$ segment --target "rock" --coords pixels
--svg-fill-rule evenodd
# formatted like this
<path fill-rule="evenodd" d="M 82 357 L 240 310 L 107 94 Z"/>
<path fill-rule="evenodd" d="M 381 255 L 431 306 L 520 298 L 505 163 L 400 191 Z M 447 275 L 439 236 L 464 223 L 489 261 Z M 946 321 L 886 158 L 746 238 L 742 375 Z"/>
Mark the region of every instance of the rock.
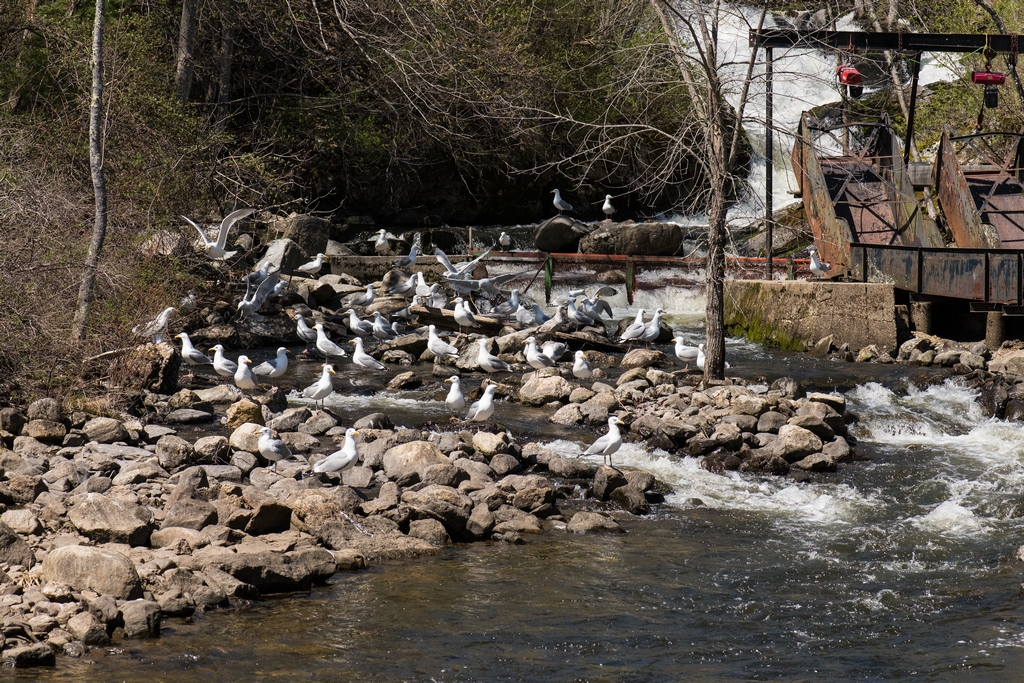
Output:
<path fill-rule="evenodd" d="M 102 543 L 126 543 L 133 546 L 148 545 L 150 530 L 148 524 L 142 521 L 143 511 L 139 506 L 113 499 L 97 493 L 88 493 L 83 500 L 69 510 L 68 518 L 78 531 L 92 540 Z"/>
<path fill-rule="evenodd" d="M 283 273 L 293 273 L 298 267 L 306 262 L 311 254 L 306 253 L 293 239 L 274 239 L 268 246 L 264 256 L 256 267 L 258 268 L 269 263 L 274 269 L 278 269 Z M 311 253 L 315 254 L 323 250 L 319 249 Z"/>
<path fill-rule="evenodd" d="M 230 461 L 232 465 L 238 468 L 243 475 L 248 476 L 253 469 L 258 466 L 259 462 L 254 454 L 242 451 L 237 451 L 233 453 Z"/>
<path fill-rule="evenodd" d="M 486 456 L 492 456 L 498 453 L 506 453 L 509 447 L 508 438 L 505 433 L 495 434 L 487 432 L 477 432 L 473 437 L 472 442 L 475 449 Z"/>
<path fill-rule="evenodd" d="M 518 472 L 523 468 L 519 460 L 513 456 L 505 453 L 498 453 L 492 457 L 489 464 L 497 476 L 501 477 Z"/>
<path fill-rule="evenodd" d="M 473 501 L 466 495 L 453 488 L 433 485 L 424 488 L 418 491 L 404 491 L 401 497 L 402 502 L 409 506 L 413 519 L 434 519 L 442 523 L 452 536 L 458 536 L 463 533 L 470 515 L 474 507 Z"/>
<path fill-rule="evenodd" d="M 486 504 L 477 504 L 473 509 L 466 524 L 466 532 L 475 539 L 483 539 L 488 537 L 495 524 L 495 517 Z"/>
<path fill-rule="evenodd" d="M 837 436 L 834 441 L 824 444 L 822 449 L 822 453 L 832 459 L 834 463 L 846 462 L 851 458 L 852 452 L 848 442 L 841 436 Z"/>
<path fill-rule="evenodd" d="M 86 435 L 89 441 L 95 441 L 99 443 L 106 443 L 125 442 L 129 441 L 129 436 L 128 432 L 120 421 L 109 417 L 98 417 L 87 421 L 82 428 Z"/>
<path fill-rule="evenodd" d="M 767 411 L 758 418 L 757 428 L 757 432 L 777 434 L 779 429 L 788 422 L 788 418 L 782 413 L 775 411 Z"/>
<path fill-rule="evenodd" d="M 422 441 L 413 441 L 390 448 L 383 456 L 383 466 L 386 476 L 393 481 L 398 481 L 406 478 L 411 473 L 415 473 L 419 479 L 423 478 L 427 467 L 437 464 L 449 464 L 450 462 L 433 443 Z"/>
<path fill-rule="evenodd" d="M 632 514 L 637 515 L 644 515 L 651 513 L 651 507 L 645 496 L 643 491 L 639 488 L 631 485 L 626 485 L 614 489 L 611 493 L 610 500 Z"/>
<path fill-rule="evenodd" d="M 619 408 L 619 402 L 613 392 L 599 392 L 592 398 L 581 405 L 580 408 L 590 424 L 607 424 L 610 412 Z"/>
<path fill-rule="evenodd" d="M 527 486 L 517 491 L 512 501 L 512 506 L 520 510 L 527 512 L 531 512 L 539 509 L 554 502 L 554 489 L 549 486 Z"/>
<path fill-rule="evenodd" d="M 412 389 L 422 385 L 422 380 L 412 371 L 397 374 L 388 384 L 386 388 L 394 391 Z M 405 353 L 400 351 L 387 351 L 382 358 L 382 362 L 389 363 L 400 363 L 402 359 L 395 358 L 393 354 Z M 413 361 L 410 355 L 408 363 L 402 363 L 408 365 Z"/>
<path fill-rule="evenodd" d="M 226 437 L 217 435 L 198 438 L 193 446 L 193 451 L 195 455 L 193 462 L 211 463 L 226 462 L 230 449 L 230 444 Z"/>
<path fill-rule="evenodd" d="M 779 429 L 778 438 L 770 447 L 775 453 L 790 463 L 800 460 L 807 456 L 821 451 L 823 444 L 821 439 L 811 431 L 795 425 L 787 424 Z"/>
<path fill-rule="evenodd" d="M 13 408 L 7 407 L 0 410 L 0 431 L 5 431 L 11 434 L 20 434 L 27 420 L 20 412 Z"/>
<path fill-rule="evenodd" d="M 300 432 L 287 432 L 279 434 L 280 439 L 286 444 L 293 453 L 306 453 L 311 451 L 320 447 L 320 443 L 318 439 L 312 435 Z"/>
<path fill-rule="evenodd" d="M 293 214 L 285 218 L 279 218 L 271 225 L 281 234 L 283 239 L 292 240 L 310 259 L 318 253 L 325 253 L 331 232 L 332 225 L 329 220 L 308 214 Z M 325 268 L 320 272 L 325 273 L 330 269 L 325 262 Z M 291 272 L 290 268 L 284 272 Z"/>
<path fill-rule="evenodd" d="M 534 240 L 536 247 L 539 251 L 551 253 L 575 253 L 581 237 L 589 232 L 589 227 L 566 216 L 558 215 L 544 221 L 536 230 L 534 234 Z"/>
<path fill-rule="evenodd" d="M 217 523 L 218 517 L 217 509 L 210 503 L 189 498 L 179 498 L 165 510 L 165 516 L 160 528 L 170 528 L 174 527 L 194 530 L 198 531 L 211 524 Z"/>
<path fill-rule="evenodd" d="M 615 489 L 627 485 L 627 481 L 621 471 L 609 466 L 603 465 L 596 471 L 591 489 L 593 496 L 599 500 L 604 501 L 608 500 Z"/>
<path fill-rule="evenodd" d="M 9 565 L 20 565 L 29 570 L 35 563 L 35 556 L 28 544 L 20 538 L 14 529 L 4 522 L 0 520 L 0 562 Z"/>
<path fill-rule="evenodd" d="M 683 227 L 675 223 L 661 222 L 621 223 L 601 222 L 595 230 L 581 240 L 579 249 L 581 253 L 662 256 L 681 256 L 685 251 L 683 241 L 686 234 Z"/>
<path fill-rule="evenodd" d="M 426 470 L 422 482 L 427 485 L 438 485 L 448 487 L 455 488 L 463 481 L 469 479 L 469 475 L 464 471 L 452 465 L 437 464 L 429 466 Z"/>
<path fill-rule="evenodd" d="M 224 405 L 233 403 L 243 398 L 244 396 L 241 390 L 232 384 L 217 384 L 219 385 L 206 389 L 200 389 L 193 392 L 201 401 L 216 405 Z"/>
<path fill-rule="evenodd" d="M 133 600 L 122 604 L 121 608 L 125 638 L 156 638 L 160 636 L 161 618 L 161 611 L 160 606 L 157 602 L 150 600 Z"/>
<path fill-rule="evenodd" d="M 844 396 L 837 394 L 812 393 L 807 395 L 807 400 L 811 402 L 824 403 L 836 411 L 839 415 L 843 415 L 846 409 L 846 400 Z"/>
<path fill-rule="evenodd" d="M 261 406 L 258 404 L 248 399 L 243 399 L 229 406 L 226 412 L 226 425 L 228 429 L 233 430 L 247 423 L 251 423 L 260 425 L 264 425 L 264 420 Z"/>
<path fill-rule="evenodd" d="M 40 494 L 48 489 L 46 482 L 42 477 L 20 474 L 12 476 L 5 482 L 0 482 L 0 503 L 6 504 L 25 505 L 32 503 Z"/>
<path fill-rule="evenodd" d="M 587 419 L 583 412 L 580 405 L 576 403 L 569 403 L 556 411 L 549 419 L 550 422 L 570 426 L 576 425 Z"/>
<path fill-rule="evenodd" d="M 836 464 L 831 457 L 823 453 L 815 453 L 793 463 L 793 467 L 804 471 L 821 472 L 832 472 L 837 470 Z"/>
<path fill-rule="evenodd" d="M 168 477 L 168 473 L 157 465 L 151 462 L 144 461 L 142 462 L 135 462 L 124 465 L 119 473 L 113 479 L 111 483 L 115 486 L 129 486 L 144 483 L 155 479 Z"/>
<path fill-rule="evenodd" d="M 229 443 L 232 448 L 238 451 L 243 451 L 254 454 L 258 452 L 258 442 L 260 434 L 261 425 L 254 423 L 247 423 L 240 426 L 234 430 L 229 438 Z"/>
<path fill-rule="evenodd" d="M 156 445 L 156 455 L 161 467 L 169 471 L 192 464 L 196 460 L 194 447 L 189 442 L 182 438 L 174 435 L 168 435 L 160 438 Z M 224 437 L 212 437 L 222 439 Z"/>
<path fill-rule="evenodd" d="M 26 411 L 28 420 L 46 420 L 52 422 L 62 422 L 62 414 L 59 402 L 53 398 L 42 398 L 34 401 L 29 405 Z"/>
<path fill-rule="evenodd" d="M 271 420 L 268 424 L 271 428 L 279 432 L 289 432 L 296 431 L 299 425 L 302 424 L 312 416 L 311 410 L 303 406 L 284 410 L 281 414 Z"/>
<path fill-rule="evenodd" d="M 595 476 L 596 469 L 595 465 L 579 458 L 564 458 L 556 456 L 548 459 L 546 464 L 552 476 L 565 479 L 590 479 Z"/>
<path fill-rule="evenodd" d="M 810 351 L 811 355 L 822 356 L 827 356 L 832 350 L 835 347 L 833 335 L 827 335 L 814 344 Z"/>
<path fill-rule="evenodd" d="M 353 428 L 357 430 L 367 430 L 371 429 L 378 430 L 393 430 L 394 426 L 390 418 L 384 413 L 371 413 L 359 419 L 353 424 Z"/>
<path fill-rule="evenodd" d="M 574 533 L 587 533 L 610 532 L 623 533 L 625 530 L 616 522 L 607 516 L 597 513 L 596 512 L 577 512 L 567 524 L 567 531 Z"/>
<path fill-rule="evenodd" d="M 316 412 L 301 425 L 299 427 L 299 431 L 315 436 L 319 436 L 324 434 L 338 425 L 338 420 L 326 410 L 322 410 Z"/>
<path fill-rule="evenodd" d="M 104 645 L 110 642 L 105 626 L 90 612 L 82 612 L 70 618 L 67 623 L 67 630 L 78 640 L 89 646 L 93 646 Z"/>
<path fill-rule="evenodd" d="M 0 664 L 5 668 L 30 668 L 44 666 L 54 667 L 56 663 L 56 656 L 53 649 L 46 643 L 16 647 L 4 650 L 0 658 Z"/>
<path fill-rule="evenodd" d="M 20 534 L 27 535 L 38 535 L 43 532 L 43 528 L 37 517 L 29 509 L 22 509 L 20 510 L 9 510 L 5 512 L 0 517 L 0 521 L 14 531 Z"/>
<path fill-rule="evenodd" d="M 451 540 L 445 528 L 440 522 L 435 519 L 419 519 L 411 521 L 408 536 L 423 540 L 433 545 L 440 547 L 451 544 Z"/>
<path fill-rule="evenodd" d="M 262 593 L 284 592 L 306 590 L 313 584 L 322 583 L 337 571 L 337 564 L 332 554 L 324 548 L 306 548 L 284 553 L 276 553 L 263 550 L 247 551 L 244 544 L 234 549 L 211 546 L 193 554 L 194 560 L 206 571 L 212 568 L 225 572 L 242 582 L 253 586 Z"/>
<path fill-rule="evenodd" d="M 98 594 L 107 594 L 119 599 L 130 599 L 141 596 L 142 586 L 131 560 L 119 553 L 91 546 L 69 545 L 50 550 L 43 562 L 42 573 L 44 580 L 60 583 L 68 586 L 77 591 L 90 590 Z"/>
<path fill-rule="evenodd" d="M 812 432 L 820 438 L 824 442 L 830 441 L 834 438 L 835 434 L 832 428 L 819 417 L 812 415 L 798 415 L 788 420 L 788 424 L 798 426 L 808 430 Z"/>
<path fill-rule="evenodd" d="M 519 392 L 519 399 L 523 404 L 537 406 L 545 405 L 553 401 L 566 401 L 574 388 L 567 380 L 559 376 L 540 377 L 536 372 L 533 377 L 522 385 Z"/>
<path fill-rule="evenodd" d="M 164 418 L 167 423 L 172 424 L 192 424 L 210 421 L 214 418 L 212 413 L 194 409 L 180 409 L 171 412 Z"/>
<path fill-rule="evenodd" d="M 245 528 L 245 532 L 254 536 L 271 533 L 276 533 L 287 531 L 290 527 L 291 523 L 292 509 L 286 505 L 273 500 L 269 499 L 259 504 L 254 511 L 252 516 Z"/>
<path fill-rule="evenodd" d="M 119 615 L 119 611 L 115 599 L 109 595 L 103 595 L 88 601 L 88 612 L 97 618 L 104 625 L 111 624 L 117 621 Z"/>
<path fill-rule="evenodd" d="M 150 540 L 150 544 L 152 548 L 178 547 L 183 540 L 193 550 L 209 544 L 203 534 L 192 528 L 173 527 L 164 523 L 161 528 L 152 532 Z"/>
<path fill-rule="evenodd" d="M 750 473 L 784 475 L 789 472 L 790 467 L 786 460 L 772 451 L 771 448 L 763 448 L 753 452 L 745 458 L 740 466 L 740 471 Z"/>
<path fill-rule="evenodd" d="M 628 483 L 627 485 L 635 487 L 642 492 L 650 491 L 658 481 L 653 474 L 642 470 L 631 470 L 623 473 Z"/>
<path fill-rule="evenodd" d="M 137 347 L 130 352 L 120 367 L 124 369 L 124 375 L 120 377 L 120 385 L 125 389 L 146 390 L 159 394 L 172 394 L 177 390 L 179 371 L 182 361 L 180 354 L 177 348 L 167 343 L 156 344 L 148 343 Z"/>
<path fill-rule="evenodd" d="M 62 443 L 67 433 L 66 427 L 62 423 L 38 419 L 29 421 L 25 426 L 23 430 L 24 435 L 32 438 L 44 443 Z"/>
<path fill-rule="evenodd" d="M 366 488 L 370 486 L 373 476 L 373 471 L 371 468 L 357 465 L 342 472 L 342 481 L 345 486 L 356 488 Z"/>
<path fill-rule="evenodd" d="M 769 410 L 769 406 L 766 400 L 762 396 L 744 394 L 737 397 L 732 401 L 732 407 L 735 414 L 740 415 L 749 415 L 757 418 Z"/>
<path fill-rule="evenodd" d="M 626 353 L 621 362 L 620 366 L 623 370 L 635 368 L 666 367 L 673 365 L 663 352 L 654 350 L 639 348 L 635 348 Z"/>
<path fill-rule="evenodd" d="M 758 432 L 758 419 L 752 415 L 743 414 L 737 415 L 728 415 L 722 418 L 723 422 L 734 425 L 743 432 L 752 434 Z"/>

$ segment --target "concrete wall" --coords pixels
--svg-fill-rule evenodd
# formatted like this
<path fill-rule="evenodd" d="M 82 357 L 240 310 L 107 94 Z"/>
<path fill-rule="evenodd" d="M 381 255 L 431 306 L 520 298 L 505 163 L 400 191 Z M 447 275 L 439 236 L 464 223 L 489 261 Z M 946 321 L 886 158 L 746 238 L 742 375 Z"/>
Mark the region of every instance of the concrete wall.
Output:
<path fill-rule="evenodd" d="M 774 281 L 726 280 L 725 285 L 725 322 L 730 334 L 746 336 L 752 340 L 776 345 L 786 349 L 797 350 L 833 334 L 836 344 L 849 343 L 854 350 L 873 344 L 882 349 L 891 350 L 897 348 L 897 325 L 894 287 L 885 284 L 839 283 L 812 281 Z"/>

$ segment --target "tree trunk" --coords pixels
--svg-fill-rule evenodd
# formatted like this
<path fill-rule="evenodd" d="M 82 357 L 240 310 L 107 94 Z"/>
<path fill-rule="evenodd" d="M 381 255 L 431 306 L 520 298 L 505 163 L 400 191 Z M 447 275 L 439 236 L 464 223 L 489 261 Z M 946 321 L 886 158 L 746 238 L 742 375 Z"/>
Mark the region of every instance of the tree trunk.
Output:
<path fill-rule="evenodd" d="M 230 100 L 233 54 L 234 50 L 237 20 L 233 0 L 227 0 L 222 11 L 222 36 L 220 60 L 219 86 L 214 128 L 219 132 L 224 129 L 228 116 L 228 104 Z"/>
<path fill-rule="evenodd" d="M 198 11 L 197 0 L 183 0 L 179 32 L 176 69 L 176 95 L 179 102 L 185 104 L 188 100 L 192 84 L 194 69 L 194 44 Z"/>
<path fill-rule="evenodd" d="M 84 338 L 89 320 L 99 257 L 103 246 L 107 224 L 106 190 L 105 186 L 102 131 L 103 109 L 103 37 L 105 13 L 105 0 L 95 0 L 95 12 L 92 55 L 93 77 L 90 106 L 89 147 L 90 165 L 94 191 L 95 215 L 92 239 L 80 288 L 73 332 L 78 340 Z"/>
<path fill-rule="evenodd" d="M 724 294 L 725 248 L 727 237 L 726 217 L 727 211 L 724 186 L 726 179 L 720 153 L 725 142 L 725 130 L 712 131 L 715 139 L 711 143 L 712 155 L 719 157 L 711 160 L 712 172 L 711 182 L 713 186 L 709 216 L 708 247 L 706 267 L 706 301 L 705 380 L 724 380 L 725 358 Z"/>

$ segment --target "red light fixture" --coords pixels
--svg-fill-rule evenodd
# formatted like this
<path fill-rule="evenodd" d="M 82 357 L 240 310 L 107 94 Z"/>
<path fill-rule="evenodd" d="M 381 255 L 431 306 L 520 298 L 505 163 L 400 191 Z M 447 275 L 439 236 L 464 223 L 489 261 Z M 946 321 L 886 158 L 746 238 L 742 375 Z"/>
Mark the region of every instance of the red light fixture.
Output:
<path fill-rule="evenodd" d="M 1002 73 L 986 71 L 975 71 L 971 73 L 972 82 L 975 84 L 992 85 L 1003 85 L 1006 80 L 1006 75 Z"/>
<path fill-rule="evenodd" d="M 858 99 L 863 95 L 862 74 L 852 65 L 845 64 L 836 67 L 835 73 L 839 84 L 848 88 L 849 96 L 854 99 Z"/>

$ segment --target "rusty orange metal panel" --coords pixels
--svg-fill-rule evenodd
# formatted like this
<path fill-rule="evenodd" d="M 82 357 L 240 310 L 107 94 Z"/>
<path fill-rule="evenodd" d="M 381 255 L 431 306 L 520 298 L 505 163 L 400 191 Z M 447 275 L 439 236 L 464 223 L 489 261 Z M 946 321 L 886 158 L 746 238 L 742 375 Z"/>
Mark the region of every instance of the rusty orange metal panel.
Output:
<path fill-rule="evenodd" d="M 941 141 L 937 161 L 936 180 L 938 199 L 956 246 L 965 249 L 996 249 L 1002 246 L 998 236 L 992 228 L 982 223 L 976 204 L 951 140 L 952 131 L 946 126 Z"/>
<path fill-rule="evenodd" d="M 853 240 L 853 236 L 847 223 L 836 216 L 832 199 L 815 146 L 811 139 L 806 114 L 801 119 L 798 133 L 803 181 L 802 194 L 806 215 L 814 235 L 816 244 L 823 260 L 831 264 L 831 272 L 836 275 L 845 273 L 849 268 L 849 245 Z"/>

